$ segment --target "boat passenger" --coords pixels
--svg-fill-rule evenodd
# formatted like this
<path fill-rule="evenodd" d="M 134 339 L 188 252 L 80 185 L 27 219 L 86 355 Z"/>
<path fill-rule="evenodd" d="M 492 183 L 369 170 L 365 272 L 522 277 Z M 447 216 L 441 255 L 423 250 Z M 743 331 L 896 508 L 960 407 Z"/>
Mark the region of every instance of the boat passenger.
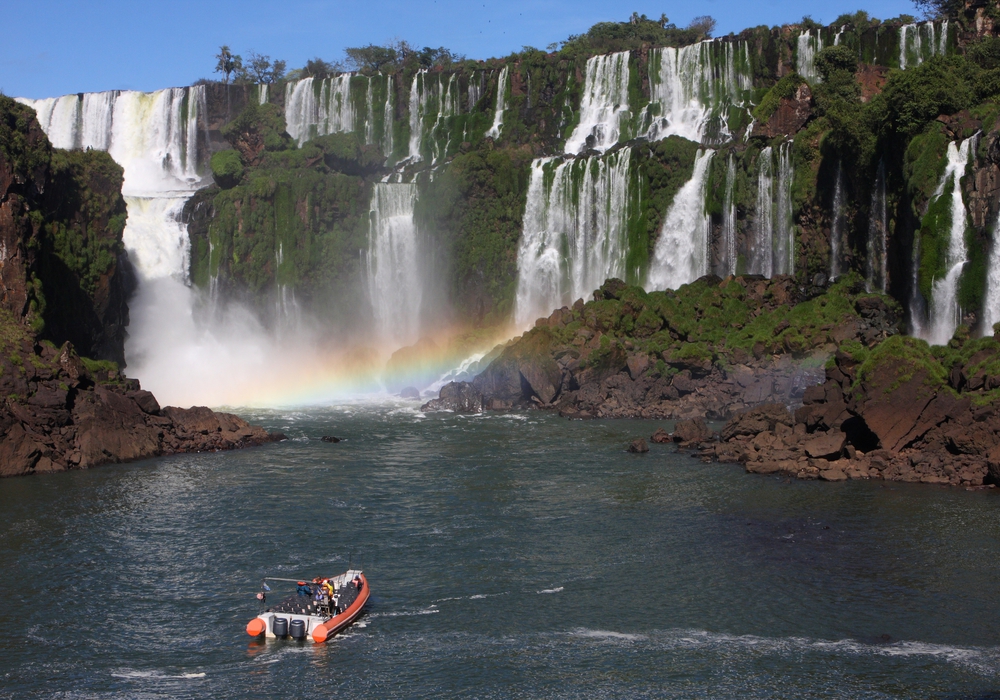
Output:
<path fill-rule="evenodd" d="M 309 584 L 303 581 L 299 581 L 297 585 L 297 594 L 301 596 L 307 596 L 311 595 L 311 588 Z"/>
<path fill-rule="evenodd" d="M 352 582 L 356 589 L 360 591 L 363 585 L 363 582 L 360 575 L 356 575 Z"/>

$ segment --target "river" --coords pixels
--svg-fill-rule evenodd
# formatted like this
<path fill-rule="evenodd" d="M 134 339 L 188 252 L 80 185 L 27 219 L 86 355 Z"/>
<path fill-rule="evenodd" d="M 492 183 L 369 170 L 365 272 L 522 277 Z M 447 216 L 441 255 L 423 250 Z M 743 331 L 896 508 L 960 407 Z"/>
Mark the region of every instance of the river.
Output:
<path fill-rule="evenodd" d="M 468 416 L 420 413 L 415 402 L 389 401 L 295 411 L 246 411 L 242 415 L 289 436 L 285 443 L 236 452 L 188 455 L 0 482 L 0 696 L 49 698 L 324 697 L 346 693 L 355 697 L 1000 698 L 1000 624 L 996 587 L 1000 577 L 1000 493 L 857 481 L 833 484 L 745 474 L 740 466 L 703 463 L 669 445 L 653 445 L 645 456 L 625 453 L 627 441 L 670 423 L 639 421 L 572 422 L 537 412 Z M 312 577 L 343 572 L 350 563 L 365 567 L 373 598 L 362 621 L 326 645 L 251 641 L 243 627 L 259 610 L 255 597 L 262 576 Z M 322 434 L 344 438 L 339 444 L 320 442 Z"/>

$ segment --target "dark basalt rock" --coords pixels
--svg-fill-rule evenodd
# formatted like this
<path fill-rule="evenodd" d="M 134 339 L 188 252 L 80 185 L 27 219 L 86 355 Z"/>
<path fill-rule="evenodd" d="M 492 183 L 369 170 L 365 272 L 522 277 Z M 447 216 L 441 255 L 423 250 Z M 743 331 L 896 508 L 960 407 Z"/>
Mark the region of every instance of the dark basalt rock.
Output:
<path fill-rule="evenodd" d="M 401 398 L 408 399 L 420 399 L 420 391 L 414 387 L 410 386 L 402 389 L 399 395 Z"/>
<path fill-rule="evenodd" d="M 641 438 L 632 441 L 627 448 L 626 452 L 633 453 L 645 453 L 649 452 L 649 447 L 645 440 Z"/>
<path fill-rule="evenodd" d="M 340 438 L 332 436 L 321 436 L 321 441 L 329 443 L 338 443 L 342 440 Z"/>

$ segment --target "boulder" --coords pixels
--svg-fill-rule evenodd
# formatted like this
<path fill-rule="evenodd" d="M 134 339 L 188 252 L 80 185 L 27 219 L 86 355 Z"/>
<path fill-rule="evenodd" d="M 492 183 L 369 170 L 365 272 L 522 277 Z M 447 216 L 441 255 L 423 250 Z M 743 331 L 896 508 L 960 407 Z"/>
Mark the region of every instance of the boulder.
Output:
<path fill-rule="evenodd" d="M 846 436 L 843 432 L 837 431 L 831 431 L 831 432 L 819 435 L 806 442 L 803 447 L 804 450 L 807 455 L 814 458 L 832 460 L 840 457 L 844 449 L 846 441 Z"/>
<path fill-rule="evenodd" d="M 441 389 L 438 399 L 431 400 L 422 406 L 420 410 L 429 410 L 433 411 L 446 410 L 462 413 L 482 413 L 484 405 L 482 394 L 476 389 L 474 385 L 467 382 L 450 382 Z"/>
<path fill-rule="evenodd" d="M 710 440 L 712 436 L 712 432 L 708 427 L 704 418 L 695 418 L 691 419 L 678 421 L 672 436 L 672 440 L 683 445 L 691 445 Z"/>
<path fill-rule="evenodd" d="M 329 443 L 338 443 L 342 440 L 340 438 L 333 436 L 322 436 L 321 441 Z"/>
<path fill-rule="evenodd" d="M 399 396 L 405 399 L 420 399 L 420 391 L 416 388 L 412 386 L 408 386 L 401 390 Z"/>
<path fill-rule="evenodd" d="M 628 447 L 626 452 L 633 453 L 645 453 L 649 452 L 649 447 L 645 440 L 641 438 L 639 438 L 632 441 Z"/>
<path fill-rule="evenodd" d="M 791 427 L 794 423 L 793 418 L 786 407 L 780 404 L 766 404 L 743 411 L 735 416 L 727 423 L 722 432 L 722 440 L 726 441 L 739 436 L 753 436 L 766 431 L 773 431 L 778 422 Z"/>
<path fill-rule="evenodd" d="M 663 429 L 661 428 L 657 429 L 651 437 L 651 441 L 655 443 L 667 443 L 672 442 L 672 435 Z"/>

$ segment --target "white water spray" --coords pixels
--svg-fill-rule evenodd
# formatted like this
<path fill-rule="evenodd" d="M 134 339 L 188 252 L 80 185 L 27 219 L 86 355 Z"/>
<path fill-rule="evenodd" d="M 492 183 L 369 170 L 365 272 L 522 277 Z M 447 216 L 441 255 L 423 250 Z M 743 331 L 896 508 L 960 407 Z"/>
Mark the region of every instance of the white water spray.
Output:
<path fill-rule="evenodd" d="M 630 115 L 628 99 L 629 71 L 629 51 L 591 57 L 586 64 L 585 83 L 580 105 L 579 122 L 566 143 L 564 151 L 569 154 L 577 154 L 586 148 L 592 148 L 602 152 L 617 144 L 621 136 L 623 125 L 627 125 Z"/>
<path fill-rule="evenodd" d="M 419 335 L 424 288 L 422 277 L 423 264 L 419 235 L 413 216 L 417 195 L 417 186 L 411 183 L 375 183 L 373 190 L 370 211 L 369 244 L 367 255 L 367 283 L 377 332 L 381 339 L 395 343 L 397 347 L 414 343 Z"/>
<path fill-rule="evenodd" d="M 926 60 L 938 55 L 945 55 L 947 50 L 948 28 L 948 21 L 944 20 L 939 25 L 932 21 L 921 23 L 908 24 L 901 27 L 899 31 L 899 62 L 901 70 L 917 66 Z"/>
<path fill-rule="evenodd" d="M 647 290 L 675 289 L 708 274 L 710 218 L 705 211 L 705 196 L 709 165 L 716 151 L 708 149 L 699 151 L 696 157 L 691 178 L 678 191 L 665 217 L 655 248 L 646 286 Z"/>
<path fill-rule="evenodd" d="M 824 48 L 820 29 L 814 30 L 803 30 L 797 40 L 796 72 L 810 83 L 815 83 L 820 79 L 815 67 L 815 56 Z"/>
<path fill-rule="evenodd" d="M 728 108 L 733 105 L 741 105 L 749 99 L 749 91 L 752 87 L 748 45 L 744 42 L 710 40 L 680 48 L 659 48 L 649 50 L 649 79 L 651 100 L 639 117 L 640 128 L 650 140 L 658 140 L 671 135 L 677 135 L 700 143 L 708 141 L 718 143 L 727 139 L 730 135 L 727 122 Z"/>
<path fill-rule="evenodd" d="M 758 156 L 758 189 L 756 207 L 756 218 L 753 243 L 749 258 L 749 273 L 763 275 L 770 278 L 773 274 L 773 260 L 774 238 L 773 215 L 773 152 L 771 147 L 765 147 Z"/>
<path fill-rule="evenodd" d="M 509 86 L 508 67 L 505 65 L 501 71 L 498 81 L 497 90 L 497 98 L 493 124 L 490 129 L 486 132 L 486 137 L 496 139 L 500 138 L 507 101 L 507 94 L 509 90 Z"/>
<path fill-rule="evenodd" d="M 773 269 L 774 274 L 794 274 L 795 268 L 795 242 L 791 191 L 794 175 L 791 157 L 791 142 L 784 142 L 779 148 L 778 167 L 777 199 L 775 206 L 774 226 L 775 230 L 775 243 Z"/>
<path fill-rule="evenodd" d="M 735 158 L 731 152 L 727 161 L 726 188 L 724 198 L 720 250 L 720 276 L 726 276 L 735 274 L 737 265 L 737 254 L 736 237 L 737 215 L 734 197 L 734 186 L 736 177 Z"/>
<path fill-rule="evenodd" d="M 843 233 L 843 190 L 842 165 L 838 160 L 832 206 L 830 252 L 830 280 L 833 281 L 841 275 L 840 262 Z"/>
<path fill-rule="evenodd" d="M 627 221 L 631 198 L 629 189 L 631 154 L 630 149 L 622 149 L 606 156 L 561 160 L 550 158 L 537 159 L 532 164 L 523 229 L 518 250 L 518 281 L 515 304 L 515 323 L 522 328 L 528 326 L 537 318 L 579 298 L 586 298 L 609 277 L 624 278 L 627 249 Z"/>
<path fill-rule="evenodd" d="M 951 219 L 948 243 L 944 261 L 945 277 L 933 281 L 928 326 L 921 336 L 930 343 L 936 345 L 944 345 L 951 339 L 960 321 L 960 310 L 958 300 L 958 291 L 961 274 L 967 261 L 965 238 L 967 219 L 962 193 L 961 181 L 968 163 L 971 146 L 978 140 L 975 136 L 962 142 L 961 147 L 952 142 L 948 145 L 948 162 L 935 196 L 950 196 Z M 945 191 L 950 182 L 950 194 Z"/>

